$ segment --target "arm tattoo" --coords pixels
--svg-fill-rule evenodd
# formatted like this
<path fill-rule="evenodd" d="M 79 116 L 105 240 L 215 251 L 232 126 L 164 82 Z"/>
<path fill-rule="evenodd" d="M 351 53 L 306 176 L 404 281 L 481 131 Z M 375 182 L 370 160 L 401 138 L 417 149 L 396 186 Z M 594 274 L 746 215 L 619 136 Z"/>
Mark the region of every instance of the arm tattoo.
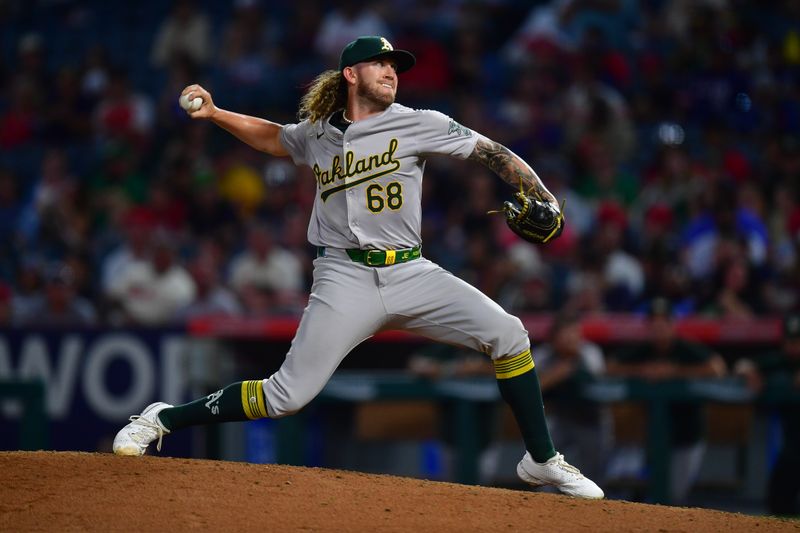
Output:
<path fill-rule="evenodd" d="M 485 138 L 480 138 L 474 150 L 468 159 L 479 162 L 494 172 L 510 185 L 517 188 L 521 185 L 526 191 L 530 191 L 549 203 L 558 205 L 556 199 L 547 189 L 541 180 L 529 165 L 503 145 Z"/>

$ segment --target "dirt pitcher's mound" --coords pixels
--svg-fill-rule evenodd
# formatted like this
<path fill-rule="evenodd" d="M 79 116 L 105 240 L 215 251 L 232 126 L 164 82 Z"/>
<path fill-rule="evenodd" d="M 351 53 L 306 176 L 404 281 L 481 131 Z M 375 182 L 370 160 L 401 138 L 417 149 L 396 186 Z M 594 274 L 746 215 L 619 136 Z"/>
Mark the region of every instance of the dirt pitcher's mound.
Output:
<path fill-rule="evenodd" d="M 0 531 L 186 531 L 190 530 L 241 531 L 434 531 L 438 533 L 472 531 L 745 531 L 749 532 L 800 531 L 800 523 L 705 510 L 646 505 L 617 501 L 587 501 L 561 496 L 323 469 L 153 457 L 118 457 L 108 454 L 40 452 L 1 452 L 0 457 Z"/>

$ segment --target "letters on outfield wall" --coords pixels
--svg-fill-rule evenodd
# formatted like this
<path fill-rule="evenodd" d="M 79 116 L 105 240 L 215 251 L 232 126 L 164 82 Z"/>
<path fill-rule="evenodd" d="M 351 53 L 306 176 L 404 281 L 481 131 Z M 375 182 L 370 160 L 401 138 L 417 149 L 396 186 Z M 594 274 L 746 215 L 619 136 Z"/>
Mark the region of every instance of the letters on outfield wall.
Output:
<path fill-rule="evenodd" d="M 51 448 L 97 450 L 128 418 L 153 401 L 159 400 L 179 404 L 187 398 L 187 343 L 185 335 L 178 331 L 53 331 L 16 330 L 0 332 L 0 380 L 39 380 L 44 383 L 46 392 L 45 405 L 51 424 Z M 4 400 L 0 405 L 0 426 L 23 416 L 18 402 Z M 0 449 L 15 449 L 12 432 L 0 431 Z"/>

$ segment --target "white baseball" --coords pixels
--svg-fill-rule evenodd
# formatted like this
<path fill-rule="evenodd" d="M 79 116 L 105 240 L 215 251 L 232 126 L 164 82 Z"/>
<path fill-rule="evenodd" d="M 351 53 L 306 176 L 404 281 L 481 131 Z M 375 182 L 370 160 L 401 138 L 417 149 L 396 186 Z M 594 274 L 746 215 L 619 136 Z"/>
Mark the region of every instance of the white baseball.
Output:
<path fill-rule="evenodd" d="M 179 99 L 179 105 L 185 110 L 190 112 L 198 110 L 202 106 L 203 102 L 202 98 L 198 97 L 190 98 L 194 93 L 190 93 L 185 95 L 181 95 Z"/>

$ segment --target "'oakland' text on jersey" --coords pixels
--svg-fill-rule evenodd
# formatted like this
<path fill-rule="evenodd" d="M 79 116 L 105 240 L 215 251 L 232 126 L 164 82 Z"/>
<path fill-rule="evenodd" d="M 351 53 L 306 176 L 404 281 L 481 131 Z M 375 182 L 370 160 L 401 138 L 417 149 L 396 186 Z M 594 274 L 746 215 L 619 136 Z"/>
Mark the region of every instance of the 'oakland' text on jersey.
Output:
<path fill-rule="evenodd" d="M 308 240 L 313 245 L 337 248 L 390 249 L 415 246 L 421 243 L 421 204 L 422 178 L 426 156 L 440 154 L 466 159 L 473 151 L 479 136 L 471 130 L 456 123 L 449 117 L 437 111 L 412 109 L 395 103 L 379 114 L 354 123 L 342 132 L 327 120 L 312 124 L 308 120 L 284 126 L 281 132 L 281 141 L 296 164 L 306 165 L 312 169 L 316 178 L 318 191 L 308 228 Z"/>

